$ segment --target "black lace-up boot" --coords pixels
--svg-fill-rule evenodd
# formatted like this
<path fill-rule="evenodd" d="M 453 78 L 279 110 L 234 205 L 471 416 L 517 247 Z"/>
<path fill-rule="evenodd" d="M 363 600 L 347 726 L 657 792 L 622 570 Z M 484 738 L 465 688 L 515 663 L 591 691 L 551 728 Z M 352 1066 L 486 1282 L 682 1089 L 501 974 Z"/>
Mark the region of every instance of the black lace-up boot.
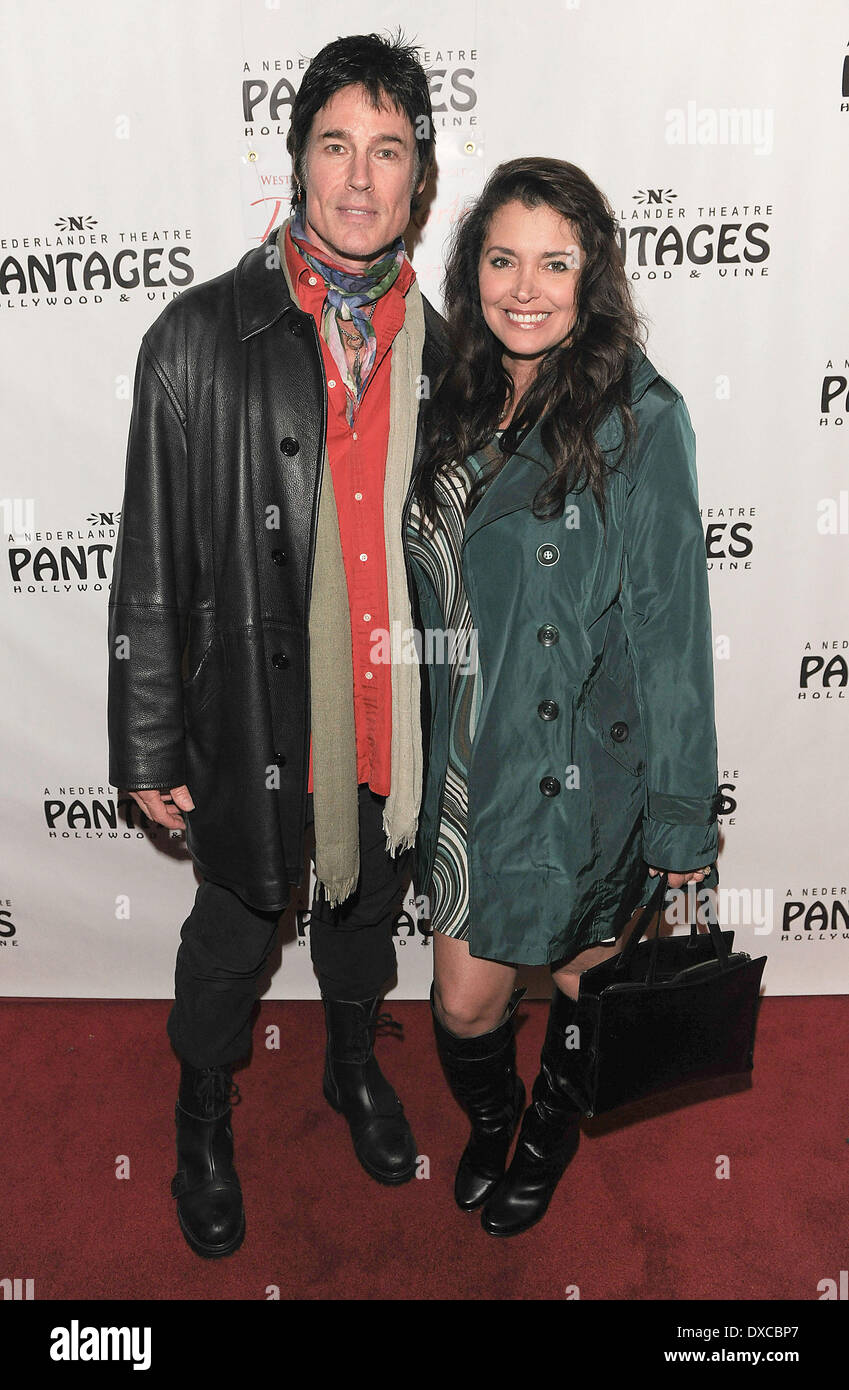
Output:
<path fill-rule="evenodd" d="M 348 1121 L 357 1158 L 367 1173 L 381 1183 L 392 1185 L 408 1182 L 414 1175 L 417 1153 L 415 1143 L 401 1104 L 393 1088 L 382 1074 L 374 1056 L 374 1038 L 378 1027 L 400 1034 L 403 1027 L 388 1014 L 378 1015 L 380 995 L 361 1001 L 341 1001 L 324 998 L 327 1040 L 323 1090 L 328 1103 Z"/>
<path fill-rule="evenodd" d="M 182 1061 L 180 1087 L 176 1110 L 178 1171 L 171 1184 L 172 1196 L 176 1198 L 179 1223 L 187 1242 L 196 1253 L 206 1258 L 217 1258 L 234 1252 L 241 1245 L 245 1232 L 245 1220 L 240 1182 L 233 1166 L 233 1137 L 230 1125 L 231 1102 L 240 1100 L 238 1088 L 232 1081 L 231 1067 L 225 1066 L 196 1069 Z"/>
<path fill-rule="evenodd" d="M 454 1184 L 455 1201 L 462 1210 L 472 1211 L 484 1203 L 503 1176 L 508 1152 L 525 1103 L 525 1088 L 515 1069 L 514 1013 L 526 991 L 522 988 L 513 991 L 506 1016 L 498 1026 L 485 1034 L 472 1037 L 458 1037 L 443 1026 L 436 1013 L 432 987 L 431 1006 L 438 1054 L 452 1094 L 466 1112 L 472 1124 L 471 1137 L 461 1157 Z"/>
<path fill-rule="evenodd" d="M 544 1216 L 562 1174 L 578 1148 L 580 1134 L 579 1125 L 582 1111 L 573 1099 L 568 1086 L 568 1062 L 572 1052 L 572 1037 L 567 1031 L 575 1019 L 576 1002 L 556 988 L 551 1003 L 546 1034 L 541 1053 L 541 1068 L 532 1088 L 532 1102 L 525 1113 L 512 1161 L 505 1175 L 484 1207 L 481 1216 L 482 1227 L 493 1236 L 511 1236 L 527 1230 Z"/>

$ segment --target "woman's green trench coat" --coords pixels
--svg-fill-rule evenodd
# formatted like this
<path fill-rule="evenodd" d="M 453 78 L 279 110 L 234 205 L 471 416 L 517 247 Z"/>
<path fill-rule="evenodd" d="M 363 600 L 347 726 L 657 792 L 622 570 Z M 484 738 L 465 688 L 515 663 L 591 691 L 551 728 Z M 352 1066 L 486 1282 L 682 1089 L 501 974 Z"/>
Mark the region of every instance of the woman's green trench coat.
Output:
<path fill-rule="evenodd" d="M 705 546 L 698 502 L 694 434 L 683 396 L 636 350 L 631 402 L 639 434 L 630 457 L 608 481 L 607 538 L 590 488 L 568 495 L 562 517 L 541 522 L 531 513 L 533 498 L 551 463 L 534 428 L 468 517 L 461 566 L 477 638 L 483 696 L 471 751 L 468 832 L 471 954 L 516 963 L 554 963 L 619 932 L 655 882 L 648 866 L 680 872 L 710 865 L 716 858 L 718 790 L 711 625 Z M 448 665 L 427 666 L 431 710 L 430 747 L 419 827 L 417 892 L 428 893 L 448 754 Z M 416 564 L 412 565 L 422 623 L 435 630 L 445 626 L 433 591 Z M 623 435 L 618 409 L 598 428 L 598 444 L 615 458 Z"/>

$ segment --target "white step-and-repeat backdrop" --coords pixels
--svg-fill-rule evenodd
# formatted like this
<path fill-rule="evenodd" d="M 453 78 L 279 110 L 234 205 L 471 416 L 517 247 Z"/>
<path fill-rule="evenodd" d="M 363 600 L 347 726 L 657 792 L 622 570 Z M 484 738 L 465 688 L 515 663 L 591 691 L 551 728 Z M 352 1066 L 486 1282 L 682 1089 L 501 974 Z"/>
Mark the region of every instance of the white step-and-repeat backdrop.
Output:
<path fill-rule="evenodd" d="M 771 994 L 844 993 L 849 987 L 849 861 L 847 854 L 849 594 L 849 300 L 845 273 L 849 193 L 849 25 L 840 0 L 801 9 L 789 0 L 508 0 L 298 5 L 286 0 L 81 0 L 76 5 L 6 0 L 0 80 L 5 159 L 0 251 L 3 402 L 0 474 L 4 560 L 0 591 L 3 803 L 0 842 L 0 989 L 8 996 L 168 997 L 179 930 L 198 883 L 182 837 L 145 824 L 135 803 L 108 784 L 106 737 L 107 606 L 121 500 L 133 370 L 140 336 L 173 295 L 226 269 L 289 213 L 290 167 L 284 144 L 291 102 L 309 58 L 337 34 L 403 28 L 430 73 L 438 131 L 439 187 L 414 261 L 424 291 L 438 304 L 443 243 L 451 224 L 497 162 L 522 154 L 551 154 L 581 165 L 607 193 L 620 221 L 623 255 L 639 304 L 650 320 L 649 356 L 686 396 L 699 442 L 700 491 L 712 594 L 722 805 L 719 914 L 746 950 L 770 956 L 764 983 Z M 316 998 L 305 915 L 284 918 L 282 958 L 269 995 Z M 425 997 L 431 974 L 431 946 L 412 918 L 398 923 L 399 997 Z"/>

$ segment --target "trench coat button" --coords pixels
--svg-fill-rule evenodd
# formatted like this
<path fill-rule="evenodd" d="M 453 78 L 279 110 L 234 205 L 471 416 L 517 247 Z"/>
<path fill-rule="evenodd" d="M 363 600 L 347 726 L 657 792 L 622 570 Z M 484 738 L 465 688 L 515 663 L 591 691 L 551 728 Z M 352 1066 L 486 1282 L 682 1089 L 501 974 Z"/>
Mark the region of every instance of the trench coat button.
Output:
<path fill-rule="evenodd" d="M 545 699 L 538 704 L 538 714 L 540 718 L 546 721 L 550 721 L 556 719 L 559 714 L 559 707 L 556 701 L 549 699 Z"/>
<path fill-rule="evenodd" d="M 559 549 L 554 543 L 544 543 L 537 548 L 536 557 L 540 564 L 547 566 L 555 564 L 559 560 L 560 554 Z"/>
<path fill-rule="evenodd" d="M 272 551 L 271 556 L 274 563 L 278 565 L 285 565 L 288 561 L 288 557 L 286 552 L 277 548 L 276 550 Z"/>
<path fill-rule="evenodd" d="M 558 779 L 552 776 L 546 776 L 541 779 L 539 784 L 541 792 L 546 796 L 551 797 L 558 795 L 560 791 L 560 783 Z"/>
<path fill-rule="evenodd" d="M 295 456 L 299 451 L 300 446 L 298 441 L 291 437 L 284 437 L 280 442 L 280 449 L 284 455 L 291 457 Z"/>
<path fill-rule="evenodd" d="M 629 732 L 628 724 L 623 721 L 616 721 L 610 728 L 610 735 L 613 740 L 617 742 L 622 742 L 627 739 Z"/>
<path fill-rule="evenodd" d="M 289 658 L 285 653 L 281 652 L 273 653 L 272 660 L 273 666 L 278 669 L 286 669 L 289 665 Z"/>
<path fill-rule="evenodd" d="M 537 634 L 538 641 L 545 646 L 551 646 L 559 641 L 559 630 L 553 624 L 547 623 L 540 627 Z"/>
<path fill-rule="evenodd" d="M 303 336 L 303 325 L 300 319 L 296 318 L 289 318 L 289 330 L 292 335 L 298 337 Z"/>

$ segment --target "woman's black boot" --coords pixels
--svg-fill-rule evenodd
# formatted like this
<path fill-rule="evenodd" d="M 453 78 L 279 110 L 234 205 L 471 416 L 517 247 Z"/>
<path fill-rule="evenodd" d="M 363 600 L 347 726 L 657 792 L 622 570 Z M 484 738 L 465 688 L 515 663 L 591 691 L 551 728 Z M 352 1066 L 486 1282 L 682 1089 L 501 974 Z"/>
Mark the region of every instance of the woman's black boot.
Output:
<path fill-rule="evenodd" d="M 546 1034 L 541 1053 L 541 1069 L 532 1088 L 532 1102 L 525 1114 L 512 1161 L 504 1177 L 483 1209 L 481 1217 L 483 1227 L 490 1235 L 511 1236 L 527 1230 L 544 1216 L 561 1175 L 578 1148 L 581 1110 L 571 1097 L 567 1085 L 572 1036 L 566 1032 L 575 1019 L 576 1003 L 556 987 L 551 1003 Z"/>
<path fill-rule="evenodd" d="M 465 1211 L 474 1210 L 484 1202 L 503 1176 L 508 1152 L 525 1102 L 525 1088 L 515 1069 L 515 1041 L 513 1015 L 526 989 L 513 991 L 505 1019 L 492 1031 L 472 1037 L 459 1037 L 444 1027 L 437 1016 L 431 987 L 431 1005 L 437 1049 L 450 1089 L 473 1123 L 471 1137 L 462 1155 L 455 1178 L 454 1195 L 458 1206 Z"/>
<path fill-rule="evenodd" d="M 241 1188 L 233 1163 L 233 1137 L 230 1125 L 231 1098 L 239 1100 L 238 1088 L 232 1081 L 231 1066 L 196 1069 L 182 1061 L 180 1087 L 176 1110 L 178 1171 L 171 1184 L 172 1196 L 176 1197 L 179 1223 L 187 1242 L 196 1253 L 206 1258 L 217 1258 L 234 1252 L 242 1243 L 246 1230 Z"/>

